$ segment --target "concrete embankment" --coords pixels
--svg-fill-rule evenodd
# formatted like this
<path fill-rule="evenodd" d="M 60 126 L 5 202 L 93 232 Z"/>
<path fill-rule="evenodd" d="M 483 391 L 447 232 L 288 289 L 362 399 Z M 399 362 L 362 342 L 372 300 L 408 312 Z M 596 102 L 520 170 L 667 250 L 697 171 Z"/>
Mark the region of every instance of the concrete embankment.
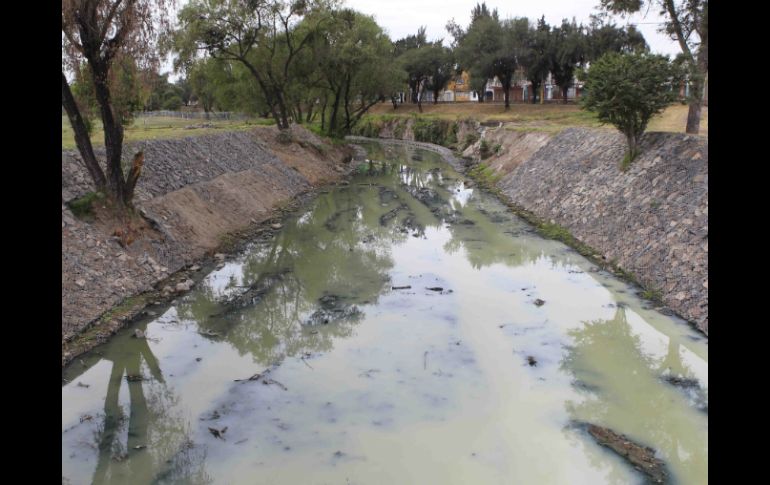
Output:
<path fill-rule="evenodd" d="M 273 208 L 315 187 L 338 179 L 349 170 L 350 151 L 331 145 L 301 127 L 292 128 L 292 143 L 278 143 L 276 129 L 262 127 L 251 131 L 232 132 L 173 140 L 157 140 L 132 144 L 123 151 L 128 157 L 141 148 L 145 155 L 145 167 L 136 189 L 135 206 L 148 223 L 128 245 L 117 236 L 118 222 L 98 218 L 91 220 L 75 217 L 68 204 L 92 191 L 88 175 L 75 152 L 62 152 L 62 324 L 63 362 L 73 357 L 66 343 L 87 328 L 96 328 L 94 341 L 102 341 L 122 324 L 112 320 L 108 312 L 126 299 L 150 290 L 172 274 L 215 250 L 227 235 L 269 219 Z"/>
<path fill-rule="evenodd" d="M 652 295 L 707 334 L 708 330 L 708 140 L 704 137 L 670 133 L 646 133 L 642 141 L 642 153 L 625 172 L 619 168 L 626 148 L 623 137 L 613 130 L 569 128 L 557 133 L 518 130 L 515 126 L 506 124 L 487 129 L 469 122 L 458 122 L 453 126 L 423 131 L 427 133 L 441 133 L 445 143 L 462 152 L 467 168 L 482 164 L 486 175 L 509 201 L 548 222 L 564 227 L 576 238 L 594 249 L 600 259 L 613 263 L 629 273 Z M 388 120 L 379 129 L 380 137 L 424 141 L 414 129 L 415 120 Z M 367 136 L 379 127 L 369 126 Z"/>

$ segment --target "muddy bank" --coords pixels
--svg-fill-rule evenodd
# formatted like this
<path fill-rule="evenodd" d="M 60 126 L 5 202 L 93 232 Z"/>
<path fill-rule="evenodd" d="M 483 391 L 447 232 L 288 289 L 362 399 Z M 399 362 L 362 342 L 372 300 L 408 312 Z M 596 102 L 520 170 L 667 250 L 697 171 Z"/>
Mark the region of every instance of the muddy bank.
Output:
<path fill-rule="evenodd" d="M 445 156 L 450 163 L 475 169 L 490 184 L 500 189 L 500 195 L 543 220 L 564 227 L 578 240 L 596 250 L 598 259 L 614 264 L 633 276 L 647 291 L 647 296 L 659 300 L 708 335 L 708 139 L 701 137 L 669 133 L 647 133 L 642 140 L 642 153 L 626 172 L 620 171 L 619 164 L 625 150 L 624 138 L 613 130 L 570 128 L 558 133 L 519 130 L 512 124 L 483 127 L 464 120 L 445 132 L 458 134 L 453 144 L 448 136 L 444 144 L 461 153 L 462 158 L 452 154 Z M 414 144 L 414 121 L 403 119 L 382 122 L 369 128 L 384 138 L 403 138 L 406 143 Z"/>
<path fill-rule="evenodd" d="M 338 179 L 350 169 L 350 152 L 325 142 L 301 127 L 292 128 L 293 143 L 280 145 L 275 139 L 278 130 L 271 127 L 245 132 L 233 132 L 174 140 L 149 141 L 129 146 L 124 152 L 130 155 L 137 149 L 144 149 L 146 167 L 137 185 L 136 207 L 145 219 L 128 244 L 115 234 L 121 226 L 119 222 L 97 217 L 91 220 L 75 217 L 66 203 L 89 193 L 88 176 L 73 152 L 62 152 L 62 324 L 63 362 L 74 357 L 66 342 L 87 328 L 93 327 L 93 341 L 100 341 L 120 326 L 121 309 L 115 305 L 131 306 L 133 302 L 126 299 L 152 290 L 174 273 L 213 252 L 228 240 L 228 234 L 256 225 L 273 217 L 274 208 L 318 186 Z"/>

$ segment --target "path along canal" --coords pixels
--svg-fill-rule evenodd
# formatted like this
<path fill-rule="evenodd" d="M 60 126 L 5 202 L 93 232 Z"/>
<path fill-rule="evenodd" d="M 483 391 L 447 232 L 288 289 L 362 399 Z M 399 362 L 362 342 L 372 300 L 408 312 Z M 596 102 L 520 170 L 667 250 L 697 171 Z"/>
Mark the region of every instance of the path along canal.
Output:
<path fill-rule="evenodd" d="M 139 322 L 62 371 L 62 482 L 78 484 L 220 483 L 237 484 L 611 484 L 644 483 L 645 477 L 612 451 L 598 445 L 579 423 L 603 425 L 655 450 L 666 465 L 670 483 L 705 484 L 708 480 L 708 340 L 678 319 L 658 313 L 629 286 L 559 242 L 543 239 L 494 197 L 471 186 L 435 153 L 409 147 L 367 145 L 371 162 L 363 164 L 348 185 L 335 186 L 284 221 L 282 229 L 259 240 L 206 276 L 193 290 L 159 314 Z"/>

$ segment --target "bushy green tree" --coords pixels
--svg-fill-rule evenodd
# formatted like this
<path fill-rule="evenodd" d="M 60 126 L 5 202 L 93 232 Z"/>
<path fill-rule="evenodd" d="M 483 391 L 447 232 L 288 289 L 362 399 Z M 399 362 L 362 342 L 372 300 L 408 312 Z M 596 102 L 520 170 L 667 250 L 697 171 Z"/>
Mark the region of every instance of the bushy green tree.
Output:
<path fill-rule="evenodd" d="M 656 114 L 661 112 L 677 98 L 678 93 L 673 89 L 681 78 L 681 72 L 664 56 L 641 53 L 608 53 L 592 64 L 588 71 L 585 85 L 587 94 L 582 98 L 583 108 L 596 112 L 600 121 L 614 125 L 626 138 L 628 145 L 628 150 L 622 165 L 627 166 L 639 153 L 639 142 L 651 118 Z"/>
<path fill-rule="evenodd" d="M 576 70 L 586 62 L 586 41 L 583 26 L 577 24 L 574 20 L 570 22 L 564 18 L 560 27 L 554 27 L 549 37 L 550 70 L 554 80 L 562 92 L 563 103 L 567 103 L 568 90 L 574 79 Z"/>
<path fill-rule="evenodd" d="M 298 0 L 294 1 L 272 0 L 191 0 L 179 13 L 179 27 L 173 40 L 174 48 L 181 59 L 194 59 L 199 50 L 203 50 L 213 57 L 241 63 L 253 77 L 280 129 L 289 129 L 292 101 L 288 96 L 292 80 L 290 74 L 293 63 L 302 51 L 308 47 L 321 25 L 312 25 L 305 19 L 314 18 L 321 22 L 327 20 L 328 16 L 312 14 L 317 10 L 328 10 L 328 2 L 324 0 Z"/>
<path fill-rule="evenodd" d="M 526 76 L 530 83 L 531 91 L 530 99 L 532 103 L 536 103 L 540 95 L 540 88 L 548 75 L 550 68 L 550 36 L 551 28 L 542 16 L 534 27 L 531 26 L 526 40 L 526 48 L 521 52 L 520 61 L 525 69 Z"/>
<path fill-rule="evenodd" d="M 468 71 L 471 79 L 471 88 L 478 93 L 478 102 L 484 102 L 485 88 L 488 79 L 494 77 L 496 53 L 502 41 L 502 31 L 498 14 L 496 9 L 491 11 L 482 3 L 473 8 L 471 23 L 466 30 L 451 20 L 446 27 L 454 39 L 452 44 L 454 48 L 459 71 Z M 501 66 L 497 66 L 499 71 Z"/>
<path fill-rule="evenodd" d="M 433 93 L 433 103 L 437 105 L 439 94 L 453 77 L 455 73 L 455 62 L 452 50 L 441 45 L 441 41 L 437 41 L 431 49 L 433 54 L 429 66 L 429 76 L 425 87 Z"/>
<path fill-rule="evenodd" d="M 311 45 L 313 62 L 322 81 L 313 88 L 318 90 L 322 113 L 322 128 L 332 136 L 347 133 L 373 105 L 384 100 L 397 89 L 404 76 L 392 59 L 393 46 L 389 38 L 373 18 L 350 9 L 329 11 L 329 19 L 319 31 Z"/>
<path fill-rule="evenodd" d="M 689 106 L 686 129 L 687 133 L 697 134 L 699 130 L 704 87 L 708 73 L 708 0 L 600 0 L 601 6 L 606 10 L 614 13 L 629 14 L 640 12 L 647 4 L 647 9 L 654 4 L 658 7 L 660 13 L 666 20 L 660 30 L 679 44 L 685 61 L 684 65 L 688 68 L 688 76 L 691 83 L 691 94 L 688 100 Z"/>
<path fill-rule="evenodd" d="M 591 22 L 586 31 L 586 48 L 585 57 L 588 62 L 598 59 L 608 52 L 615 52 L 619 53 L 641 51 L 648 51 L 649 48 L 641 32 L 636 29 L 634 25 L 630 25 L 624 28 L 619 27 L 612 23 L 606 21 L 605 17 L 600 15 L 592 15 Z"/>

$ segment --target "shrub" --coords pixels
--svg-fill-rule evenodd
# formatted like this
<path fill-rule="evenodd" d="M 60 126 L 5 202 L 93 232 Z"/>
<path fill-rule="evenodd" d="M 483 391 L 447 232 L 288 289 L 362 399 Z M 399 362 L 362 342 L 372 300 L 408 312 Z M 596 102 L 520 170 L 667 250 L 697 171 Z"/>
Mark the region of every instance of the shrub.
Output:
<path fill-rule="evenodd" d="M 597 113 L 600 122 L 614 125 L 626 138 L 628 145 L 628 151 L 621 165 L 625 168 L 639 155 L 639 143 L 650 119 L 677 99 L 678 93 L 676 88 L 681 77 L 681 71 L 672 64 L 667 57 L 642 53 L 623 54 L 608 53 L 592 64 L 588 72 L 585 87 L 586 93 L 582 100 L 583 108 Z"/>

